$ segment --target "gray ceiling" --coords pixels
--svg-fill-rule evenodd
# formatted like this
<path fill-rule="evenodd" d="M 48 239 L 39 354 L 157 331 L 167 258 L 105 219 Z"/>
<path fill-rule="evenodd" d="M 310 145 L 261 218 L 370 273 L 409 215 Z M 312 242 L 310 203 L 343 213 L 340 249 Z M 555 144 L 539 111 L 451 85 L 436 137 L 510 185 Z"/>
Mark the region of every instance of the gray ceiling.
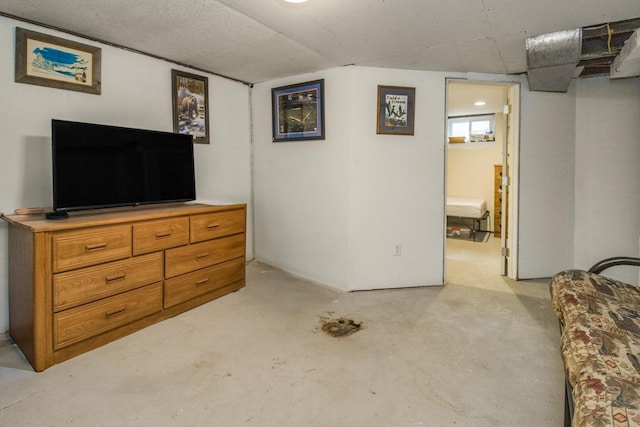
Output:
<path fill-rule="evenodd" d="M 0 0 L 0 12 L 6 15 L 54 27 L 109 43 L 127 47 L 217 74 L 252 83 L 351 64 L 404 69 L 512 74 L 525 72 L 527 68 L 525 39 L 535 35 L 640 17 L 640 0 L 357 0 L 312 0 L 302 5 L 291 5 L 279 0 L 47 0 Z"/>

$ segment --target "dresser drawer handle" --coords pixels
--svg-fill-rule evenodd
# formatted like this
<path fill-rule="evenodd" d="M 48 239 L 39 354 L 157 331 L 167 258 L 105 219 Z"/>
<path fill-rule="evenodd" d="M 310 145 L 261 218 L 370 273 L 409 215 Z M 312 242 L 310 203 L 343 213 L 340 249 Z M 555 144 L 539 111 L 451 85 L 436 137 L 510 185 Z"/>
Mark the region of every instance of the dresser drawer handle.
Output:
<path fill-rule="evenodd" d="M 208 225 L 207 226 L 208 229 L 213 229 L 218 228 L 222 225 L 218 223 L 212 223 Z"/>
<path fill-rule="evenodd" d="M 209 278 L 204 278 L 196 281 L 196 286 L 201 286 L 207 284 L 209 280 Z"/>
<path fill-rule="evenodd" d="M 116 281 L 124 279 L 126 277 L 126 273 L 122 272 L 119 272 L 111 276 L 106 276 L 106 283 L 109 284 Z"/>
<path fill-rule="evenodd" d="M 105 241 L 104 243 L 100 243 L 87 245 L 85 247 L 86 251 L 89 252 L 93 251 L 102 250 L 106 248 L 107 244 Z"/>
<path fill-rule="evenodd" d="M 114 310 L 108 311 L 105 314 L 105 318 L 108 319 L 112 318 L 119 315 L 124 314 L 126 307 L 122 307 Z"/>
<path fill-rule="evenodd" d="M 165 232 L 163 233 L 156 233 L 156 239 L 166 238 L 171 236 L 172 233 L 170 232 Z"/>
<path fill-rule="evenodd" d="M 209 254 L 210 253 L 206 252 L 204 253 L 203 253 L 196 255 L 196 258 L 200 259 L 205 258 L 209 256 Z"/>

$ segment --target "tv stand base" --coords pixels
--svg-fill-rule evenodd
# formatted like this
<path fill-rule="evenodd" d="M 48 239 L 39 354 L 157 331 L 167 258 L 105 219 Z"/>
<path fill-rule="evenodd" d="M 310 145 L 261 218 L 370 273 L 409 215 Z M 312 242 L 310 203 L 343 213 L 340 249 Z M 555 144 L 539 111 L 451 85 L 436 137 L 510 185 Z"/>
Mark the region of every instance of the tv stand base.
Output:
<path fill-rule="evenodd" d="M 51 211 L 45 213 L 45 218 L 51 220 L 59 220 L 68 219 L 70 215 L 66 212 L 61 212 Z"/>

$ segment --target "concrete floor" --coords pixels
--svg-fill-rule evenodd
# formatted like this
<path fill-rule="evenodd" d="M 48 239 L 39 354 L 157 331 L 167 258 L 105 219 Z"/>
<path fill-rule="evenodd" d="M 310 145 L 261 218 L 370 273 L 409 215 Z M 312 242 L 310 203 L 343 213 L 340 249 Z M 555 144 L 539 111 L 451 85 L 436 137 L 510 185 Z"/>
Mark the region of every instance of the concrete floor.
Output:
<path fill-rule="evenodd" d="M 0 347 L 0 426 L 240 426 L 560 426 L 563 419 L 563 372 L 558 348 L 559 337 L 556 319 L 550 308 L 547 281 L 512 282 L 497 275 L 498 250 L 495 241 L 477 243 L 448 240 L 447 286 L 439 287 L 344 293 L 301 280 L 258 262 L 248 264 L 246 288 L 39 373 L 34 373 L 15 346 Z M 321 332 L 321 319 L 344 316 L 363 323 L 363 329 L 347 337 L 333 338 Z"/>

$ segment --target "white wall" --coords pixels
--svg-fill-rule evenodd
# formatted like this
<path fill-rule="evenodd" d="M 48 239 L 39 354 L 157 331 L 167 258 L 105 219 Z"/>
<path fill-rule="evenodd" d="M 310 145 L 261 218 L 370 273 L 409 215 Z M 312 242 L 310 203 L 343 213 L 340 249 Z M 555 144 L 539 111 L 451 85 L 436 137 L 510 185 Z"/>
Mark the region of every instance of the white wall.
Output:
<path fill-rule="evenodd" d="M 254 191 L 256 231 L 256 258 L 285 269 L 301 276 L 345 290 L 441 284 L 442 280 L 443 191 L 442 181 L 443 171 L 444 74 L 438 73 L 410 72 L 358 67 L 347 67 L 255 85 L 252 95 L 254 126 Z M 325 78 L 326 141 L 271 143 L 271 88 L 320 78 Z M 416 86 L 416 117 L 415 136 L 376 135 L 377 84 Z M 393 256 L 395 244 L 402 244 L 402 256 Z"/>
<path fill-rule="evenodd" d="M 346 290 L 442 284 L 444 249 L 444 186 L 445 78 L 460 74 L 355 67 L 346 67 L 257 84 L 252 93 L 254 160 L 255 236 L 256 258 L 312 280 Z M 573 92 L 566 94 L 529 93 L 522 76 L 470 75 L 469 80 L 517 82 L 523 86 L 521 104 L 521 150 L 520 265 L 520 278 L 547 277 L 573 264 L 573 177 L 575 96 Z M 271 88 L 325 78 L 327 139 L 323 141 L 271 143 Z M 375 135 L 376 100 L 378 84 L 416 87 L 416 118 L 415 137 Z M 402 256 L 392 256 L 397 243 L 402 244 Z"/>
<path fill-rule="evenodd" d="M 566 93 L 529 92 L 526 82 L 523 80 L 521 94 L 521 119 L 519 157 L 520 161 L 519 182 L 519 209 L 518 278 L 523 279 L 548 277 L 573 265 L 574 179 L 575 101 L 575 92 L 573 84 Z"/>
<path fill-rule="evenodd" d="M 599 260 L 614 256 L 639 256 L 640 217 L 640 78 L 613 80 L 606 78 L 594 78 L 577 81 L 575 180 L 576 192 L 575 225 L 575 267 L 586 269 Z M 607 270 L 606 275 L 635 284 L 638 279 L 637 269 L 633 267 Z"/>
<path fill-rule="evenodd" d="M 350 148 L 350 230 L 349 290 L 434 285 L 443 284 L 444 189 L 445 91 L 445 73 L 424 72 L 361 67 L 352 67 L 342 71 L 354 74 L 350 89 L 352 106 L 350 120 L 352 130 L 348 144 Z M 415 136 L 376 135 L 376 117 L 377 87 L 378 84 L 416 87 L 415 110 Z M 395 244 L 402 244 L 402 256 L 393 256 Z"/>
<path fill-rule="evenodd" d="M 254 85 L 252 93 L 254 162 L 255 253 L 258 259 L 296 274 L 339 288 L 346 289 L 348 276 L 349 220 L 349 150 L 351 115 L 351 74 L 340 68 L 328 71 Z M 272 143 L 271 119 L 271 88 L 325 78 L 325 103 L 326 140 Z"/>
<path fill-rule="evenodd" d="M 21 207 L 52 206 L 51 194 L 50 135 L 51 119 L 55 118 L 168 131 L 172 131 L 171 106 L 171 68 L 181 68 L 170 63 L 2 17 L 0 17 L 0 51 L 4 55 L 0 65 L 0 92 L 4 101 L 0 104 L 0 126 L 2 148 L 0 162 L 4 185 L 0 186 L 0 212 L 8 214 Z M 203 73 L 195 72 L 209 77 L 211 145 L 195 145 L 197 194 L 200 199 L 230 202 L 249 202 L 251 197 L 250 146 L 250 90 L 246 85 Z M 14 31 L 17 26 L 102 47 L 102 95 L 93 95 L 14 82 Z M 8 330 L 7 225 L 0 221 L 0 331 Z M 247 240 L 247 254 L 250 259 L 253 252 L 252 239 Z M 247 232 L 252 235 L 251 227 Z"/>

